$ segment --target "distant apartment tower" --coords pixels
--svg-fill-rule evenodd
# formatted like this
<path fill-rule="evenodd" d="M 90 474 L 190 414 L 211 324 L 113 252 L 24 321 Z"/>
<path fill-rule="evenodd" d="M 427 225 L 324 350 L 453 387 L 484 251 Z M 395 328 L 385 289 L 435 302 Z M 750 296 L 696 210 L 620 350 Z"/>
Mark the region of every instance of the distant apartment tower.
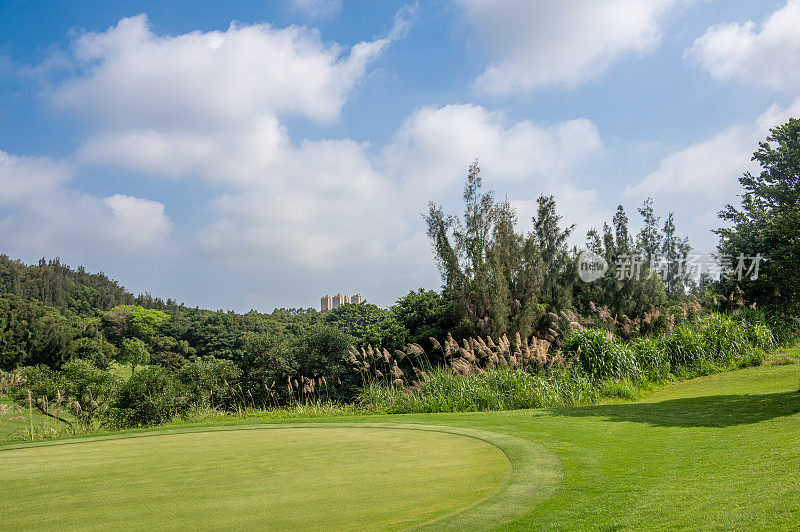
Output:
<path fill-rule="evenodd" d="M 363 303 L 365 298 L 360 294 L 354 294 L 352 297 L 339 293 L 334 296 L 327 294 L 321 298 L 321 312 L 328 312 L 346 303 L 359 304 Z"/>
<path fill-rule="evenodd" d="M 333 305 L 334 309 L 346 303 L 350 303 L 350 297 L 340 293 L 332 297 Z"/>

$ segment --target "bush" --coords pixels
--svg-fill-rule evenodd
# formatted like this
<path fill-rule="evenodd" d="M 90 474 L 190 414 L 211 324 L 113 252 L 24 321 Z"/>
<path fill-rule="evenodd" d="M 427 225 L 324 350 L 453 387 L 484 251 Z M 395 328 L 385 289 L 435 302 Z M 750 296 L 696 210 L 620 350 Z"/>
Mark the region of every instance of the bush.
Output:
<path fill-rule="evenodd" d="M 687 322 L 666 333 L 659 338 L 663 346 L 667 358 L 673 371 L 677 368 L 682 367 L 689 367 L 698 365 L 705 356 L 705 338 L 696 323 L 692 322 Z"/>
<path fill-rule="evenodd" d="M 75 358 L 83 359 L 89 361 L 95 366 L 102 369 L 108 369 L 115 350 L 111 344 L 102 339 L 90 338 L 79 338 L 72 343 L 72 351 Z"/>
<path fill-rule="evenodd" d="M 103 414 L 107 411 L 120 380 L 114 373 L 106 369 L 99 368 L 87 360 L 79 359 L 74 359 L 64 364 L 62 373 L 65 383 L 65 394 L 70 400 L 71 411 L 82 423 L 91 424 L 96 414 Z"/>
<path fill-rule="evenodd" d="M 179 381 L 164 368 L 157 366 L 148 366 L 133 375 L 119 389 L 113 401 L 111 413 L 114 423 L 121 427 L 138 427 L 166 422 L 179 416 L 188 408 L 189 402 Z"/>
<path fill-rule="evenodd" d="M 662 336 L 661 340 L 672 371 L 698 369 L 703 374 L 718 370 L 760 363 L 763 359 L 763 350 L 772 348 L 774 344 L 772 334 L 768 326 L 760 322 L 758 315 L 752 314 L 746 317 L 738 317 L 725 314 L 709 314 L 685 323 Z"/>
<path fill-rule="evenodd" d="M 216 359 L 212 357 L 205 357 L 185 364 L 177 373 L 178 380 L 182 385 L 188 401 L 195 406 L 207 406 L 213 408 L 218 407 L 228 409 L 232 408 L 238 397 L 243 393 L 233 387 L 242 372 L 234 363 L 228 360 Z M 245 398 L 239 397 L 238 401 L 240 405 Z"/>
<path fill-rule="evenodd" d="M 598 379 L 615 378 L 619 379 L 636 377 L 639 371 L 633 352 L 609 332 L 598 329 L 584 329 L 568 336 L 561 347 L 565 353 L 577 354 L 582 367 L 591 377 Z"/>
<path fill-rule="evenodd" d="M 44 365 L 27 366 L 20 369 L 16 374 L 18 378 L 17 384 L 9 388 L 10 397 L 19 404 L 27 404 L 29 393 L 34 405 L 41 411 L 46 411 L 48 403 L 55 402 L 59 396 L 66 389 L 66 381 L 63 374 Z"/>
<path fill-rule="evenodd" d="M 332 400 L 350 401 L 357 395 L 359 387 L 362 383 L 360 375 L 354 370 L 349 360 L 349 350 L 353 340 L 351 336 L 334 327 L 324 325 L 314 327 L 305 335 L 301 338 L 293 348 L 296 354 L 294 358 L 299 362 L 299 374 L 309 378 L 317 378 L 325 377 L 327 383 L 326 392 Z M 320 391 L 316 390 L 314 395 Z"/>

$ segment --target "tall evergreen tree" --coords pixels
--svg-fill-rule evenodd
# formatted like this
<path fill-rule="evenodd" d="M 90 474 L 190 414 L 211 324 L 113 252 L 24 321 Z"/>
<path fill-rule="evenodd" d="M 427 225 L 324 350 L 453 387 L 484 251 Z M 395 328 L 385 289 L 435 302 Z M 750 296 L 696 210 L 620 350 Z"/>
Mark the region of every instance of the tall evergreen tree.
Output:
<path fill-rule="evenodd" d="M 746 298 L 764 304 L 774 304 L 795 309 L 800 308 L 800 119 L 792 118 L 786 123 L 771 129 L 765 141 L 760 142 L 752 158 L 760 164 L 762 170 L 757 176 L 746 172 L 739 180 L 744 190 L 739 208 L 729 205 L 718 215 L 731 225 L 715 232 L 720 236 L 719 251 L 736 261 L 739 256 L 750 257 L 761 255 L 764 260 L 759 263 L 758 279 L 750 279 L 754 272 L 739 281 L 734 279 L 730 282 L 739 284 L 745 292 Z"/>

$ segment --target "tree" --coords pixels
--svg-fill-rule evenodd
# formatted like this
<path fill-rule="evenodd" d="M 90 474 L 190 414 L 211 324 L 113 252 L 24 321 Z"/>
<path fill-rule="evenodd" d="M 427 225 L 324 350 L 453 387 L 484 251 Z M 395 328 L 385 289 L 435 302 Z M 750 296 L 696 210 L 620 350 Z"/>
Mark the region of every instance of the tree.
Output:
<path fill-rule="evenodd" d="M 401 347 L 407 342 L 407 332 L 391 312 L 368 303 L 356 304 L 345 303 L 325 315 L 325 322 L 337 328 L 352 337 L 355 341 L 355 346 L 364 347 L 368 344 L 378 347 L 385 347 L 393 350 Z"/>
<path fill-rule="evenodd" d="M 544 268 L 544 276 L 542 290 L 542 300 L 552 312 L 567 309 L 571 304 L 571 295 L 575 268 L 569 254 L 568 239 L 574 229 L 574 224 L 564 229 L 560 227 L 561 216 L 557 215 L 554 196 L 540 196 L 537 200 L 537 214 L 533 219 L 535 241 L 540 252 Z"/>
<path fill-rule="evenodd" d="M 50 367 L 58 369 L 68 360 L 72 354 L 71 346 L 73 334 L 66 319 L 53 309 L 48 309 L 45 314 L 37 319 L 32 329 L 32 338 L 29 356 L 25 358 L 25 363 L 30 365 L 43 363 Z"/>
<path fill-rule="evenodd" d="M 410 342 L 419 343 L 425 341 L 431 337 L 439 339 L 444 337 L 451 325 L 451 312 L 447 301 L 436 291 L 420 288 L 416 291 L 411 291 L 406 295 L 398 299 L 391 311 L 399 322 L 408 332 L 408 338 Z"/>
<path fill-rule="evenodd" d="M 68 397 L 73 400 L 72 407 L 73 414 L 85 424 L 91 424 L 95 414 L 104 412 L 108 409 L 119 382 L 119 378 L 110 371 L 99 368 L 87 360 L 79 359 L 73 359 L 63 366 L 63 372 L 65 383 L 65 392 Z"/>
<path fill-rule="evenodd" d="M 130 364 L 132 369 L 132 375 L 134 374 L 136 365 L 147 365 L 150 361 L 150 354 L 145 343 L 137 338 L 127 338 L 122 341 L 118 355 L 118 361 L 125 363 Z"/>
<path fill-rule="evenodd" d="M 757 301 L 762 304 L 798 309 L 800 289 L 800 119 L 792 118 L 786 123 L 771 129 L 765 141 L 761 141 L 752 158 L 760 164 L 762 171 L 755 176 L 748 172 L 738 179 L 744 189 L 739 209 L 729 204 L 719 214 L 720 218 L 732 225 L 715 230 L 720 237 L 719 252 L 735 260 L 740 256 L 748 257 L 763 256 L 757 279 L 746 278 L 731 280 L 727 285 L 735 283 L 741 285 L 747 299 Z"/>
<path fill-rule="evenodd" d="M 122 305 L 113 308 L 104 316 L 109 336 L 119 338 L 130 336 L 149 342 L 156 333 L 157 328 L 169 320 L 169 315 L 162 311 L 144 308 L 138 305 Z"/>
<path fill-rule="evenodd" d="M 653 197 L 648 197 L 638 211 L 641 215 L 643 219 L 643 226 L 638 235 L 637 242 L 637 246 L 639 250 L 643 255 L 645 264 L 650 265 L 654 263 L 659 257 L 661 246 L 662 237 L 659 231 L 659 226 L 660 218 L 654 215 L 653 201 Z"/>
<path fill-rule="evenodd" d="M 688 236 L 681 239 L 676 235 L 676 227 L 674 221 L 674 213 L 670 212 L 664 224 L 661 255 L 665 263 L 662 277 L 664 281 L 667 294 L 673 298 L 679 298 L 685 295 L 690 277 L 686 271 L 686 263 L 691 247 L 688 242 Z"/>
<path fill-rule="evenodd" d="M 509 201 L 496 202 L 492 192 L 481 192 L 482 180 L 477 160 L 469 168 L 462 198 L 465 204 L 462 218 L 445 214 L 444 209 L 431 201 L 426 221 L 434 252 L 443 280 L 442 296 L 448 302 L 454 322 L 453 333 L 456 337 L 477 334 L 500 335 L 519 331 L 522 335 L 529 335 L 533 324 L 541 312 L 539 297 L 543 267 L 540 253 L 534 237 L 516 232 L 516 214 Z"/>
<path fill-rule="evenodd" d="M 615 241 L 615 257 L 622 255 L 629 254 L 632 248 L 632 244 L 628 226 L 629 220 L 622 205 L 618 205 L 617 209 L 612 221 L 614 229 Z"/>

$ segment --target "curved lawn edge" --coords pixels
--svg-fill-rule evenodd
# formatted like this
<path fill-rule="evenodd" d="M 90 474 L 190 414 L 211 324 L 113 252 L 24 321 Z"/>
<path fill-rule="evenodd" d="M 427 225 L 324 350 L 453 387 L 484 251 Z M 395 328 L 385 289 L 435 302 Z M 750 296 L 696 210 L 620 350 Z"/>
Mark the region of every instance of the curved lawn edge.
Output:
<path fill-rule="evenodd" d="M 506 480 L 495 492 L 482 499 L 455 511 L 416 526 L 413 528 L 458 529 L 489 529 L 508 524 L 534 510 L 537 505 L 551 496 L 559 485 L 563 475 L 561 462 L 555 454 L 542 445 L 532 441 L 500 433 L 477 429 L 439 425 L 372 422 L 362 423 L 340 422 L 317 422 L 313 423 L 281 423 L 188 427 L 183 427 L 97 436 L 2 445 L 0 452 L 41 447 L 88 444 L 112 440 L 133 439 L 208 432 L 230 432 L 244 430 L 316 429 L 335 428 L 412 430 L 450 434 L 476 439 L 499 449 L 508 460 L 509 468 Z"/>

